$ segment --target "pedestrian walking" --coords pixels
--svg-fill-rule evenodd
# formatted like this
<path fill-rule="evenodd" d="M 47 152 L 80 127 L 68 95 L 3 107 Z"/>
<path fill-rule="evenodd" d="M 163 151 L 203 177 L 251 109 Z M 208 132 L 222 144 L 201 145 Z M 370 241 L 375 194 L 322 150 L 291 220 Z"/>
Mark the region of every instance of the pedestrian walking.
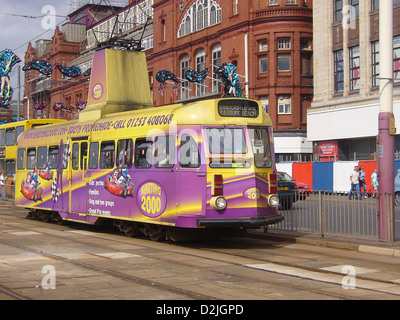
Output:
<path fill-rule="evenodd" d="M 352 199 L 352 193 L 355 192 L 357 200 L 358 199 L 362 199 L 361 196 L 360 192 L 359 173 L 359 167 L 357 166 L 355 166 L 353 171 L 352 172 L 351 176 L 350 174 L 351 188 L 349 194 L 349 199 Z"/>
<path fill-rule="evenodd" d="M 373 197 L 376 197 L 378 188 L 378 178 L 377 169 L 375 169 L 371 176 L 372 184 L 373 193 Z"/>
<path fill-rule="evenodd" d="M 1 194 L 3 202 L 5 199 L 5 181 L 6 179 L 4 171 L 1 171 L 0 178 Z"/>
<path fill-rule="evenodd" d="M 363 166 L 360 167 L 359 176 L 359 181 L 361 196 L 363 195 L 365 199 L 366 197 L 367 199 L 367 188 L 365 180 L 365 176 L 366 174 Z M 362 192 L 362 189 L 364 189 L 364 192 Z"/>

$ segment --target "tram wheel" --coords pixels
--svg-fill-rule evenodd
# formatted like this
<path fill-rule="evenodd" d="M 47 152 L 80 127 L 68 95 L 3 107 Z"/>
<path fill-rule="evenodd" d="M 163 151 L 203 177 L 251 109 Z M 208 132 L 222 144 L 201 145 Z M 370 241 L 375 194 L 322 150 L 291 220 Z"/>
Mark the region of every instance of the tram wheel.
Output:
<path fill-rule="evenodd" d="M 156 225 L 146 225 L 145 228 L 145 235 L 149 237 L 150 240 L 155 241 L 160 241 L 164 239 L 165 237 L 165 233 L 163 229 L 160 226 Z"/>

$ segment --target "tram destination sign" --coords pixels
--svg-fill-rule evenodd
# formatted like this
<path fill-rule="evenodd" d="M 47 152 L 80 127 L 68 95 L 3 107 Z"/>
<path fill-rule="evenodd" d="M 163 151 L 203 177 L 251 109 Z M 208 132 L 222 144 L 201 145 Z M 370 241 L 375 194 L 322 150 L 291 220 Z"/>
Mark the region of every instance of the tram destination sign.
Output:
<path fill-rule="evenodd" d="M 225 117 L 240 117 L 257 118 L 259 115 L 259 107 L 257 103 L 253 101 L 239 100 L 221 100 L 218 104 L 218 112 L 220 116 Z"/>

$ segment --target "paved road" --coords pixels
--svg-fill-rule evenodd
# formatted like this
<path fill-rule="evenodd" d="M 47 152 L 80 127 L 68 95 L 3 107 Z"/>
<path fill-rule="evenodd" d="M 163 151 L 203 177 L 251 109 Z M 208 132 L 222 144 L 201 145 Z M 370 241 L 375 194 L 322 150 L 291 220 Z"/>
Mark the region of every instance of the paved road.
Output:
<path fill-rule="evenodd" d="M 171 312 L 211 313 L 199 304 L 189 306 L 193 309 L 168 309 L 171 300 L 179 300 L 173 304 L 179 307 L 179 301 L 192 300 L 203 303 L 218 299 L 239 301 L 302 299 L 400 299 L 400 256 L 386 256 L 311 245 L 251 237 L 243 237 L 175 244 L 166 242 L 153 242 L 147 239 L 131 238 L 115 233 L 112 229 L 73 224 L 59 225 L 25 219 L 26 211 L 2 206 L 0 212 L 0 299 L 97 300 L 113 299 L 152 300 L 156 301 L 147 311 L 149 315 Z M 233 311 L 244 315 L 250 311 L 245 302 L 237 302 L 242 307 Z"/>

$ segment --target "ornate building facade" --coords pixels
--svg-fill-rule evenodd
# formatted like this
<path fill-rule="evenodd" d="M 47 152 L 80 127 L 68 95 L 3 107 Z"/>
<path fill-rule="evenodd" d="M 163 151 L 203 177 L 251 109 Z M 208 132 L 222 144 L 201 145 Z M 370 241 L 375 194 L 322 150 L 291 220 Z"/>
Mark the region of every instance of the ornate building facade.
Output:
<path fill-rule="evenodd" d="M 183 83 L 179 91 L 174 89 L 174 83 L 168 81 L 165 90 L 156 90 L 160 84 L 155 79 L 153 93 L 155 106 L 190 100 L 220 97 L 223 89 L 218 74 L 218 67 L 227 62 L 236 65 L 244 97 L 261 100 L 265 109 L 269 113 L 274 125 L 276 153 L 281 156 L 296 159 L 301 155 L 310 155 L 312 151 L 311 145 L 306 140 L 306 120 L 307 110 L 310 106 L 313 93 L 312 78 L 313 37 L 312 30 L 312 1 L 289 0 L 262 1 L 242 0 L 219 1 L 215 0 L 154 0 L 154 47 L 149 62 L 153 76 L 161 70 L 172 71 Z M 209 68 L 208 78 L 199 83 L 191 83 L 184 78 L 187 70 L 202 71 Z"/>

